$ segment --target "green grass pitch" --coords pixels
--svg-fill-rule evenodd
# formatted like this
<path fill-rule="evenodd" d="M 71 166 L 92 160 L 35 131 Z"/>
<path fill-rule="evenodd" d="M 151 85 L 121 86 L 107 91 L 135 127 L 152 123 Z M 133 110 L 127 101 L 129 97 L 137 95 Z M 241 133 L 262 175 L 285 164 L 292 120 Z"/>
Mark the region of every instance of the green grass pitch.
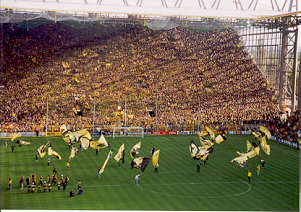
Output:
<path fill-rule="evenodd" d="M 110 143 L 115 155 L 120 145 L 124 142 L 126 153 L 125 163 L 119 168 L 115 160 L 110 159 L 101 179 L 97 175 L 97 168 L 101 167 L 109 150 L 102 148 L 97 156 L 92 148 L 80 153 L 71 162 L 71 168 L 66 168 L 66 161 L 70 152 L 65 142 L 59 137 L 41 137 L 23 138 L 23 140 L 31 141 L 32 145 L 20 147 L 16 147 L 15 152 L 11 153 L 10 148 L 5 149 L 2 141 L 0 147 L 0 209 L 45 209 L 108 210 L 202 210 L 218 211 L 222 210 L 239 211 L 245 210 L 250 211 L 258 210 L 263 211 L 299 211 L 299 152 L 286 146 L 269 141 L 271 145 L 271 156 L 262 155 L 265 160 L 265 166 L 261 171 L 261 176 L 256 176 L 256 159 L 249 162 L 253 175 L 250 185 L 247 179 L 247 169 L 237 167 L 228 161 L 236 157 L 236 151 L 246 152 L 245 140 L 251 138 L 247 136 L 229 136 L 226 142 L 215 146 L 215 150 L 210 156 L 207 166 L 202 166 L 200 173 L 196 172 L 196 162 L 190 156 L 188 147 L 191 139 L 200 144 L 196 135 L 188 136 L 147 136 L 142 139 L 142 146 L 139 156 L 151 157 L 151 149 L 154 144 L 156 149 L 160 149 L 159 172 L 155 173 L 151 162 L 143 173 L 139 170 L 130 168 L 129 149 L 140 139 L 127 137 L 121 138 L 115 138 L 107 137 L 107 141 Z M 17 187 L 20 176 L 31 176 L 32 173 L 36 173 L 38 181 L 40 175 L 45 177 L 52 172 L 54 166 L 60 174 L 69 175 L 70 181 L 65 192 L 59 192 L 55 187 L 53 192 L 39 193 L 28 193 L 26 188 L 22 191 Z M 51 158 L 51 166 L 47 167 L 47 155 L 42 159 L 35 161 L 35 154 L 37 147 L 49 140 L 52 142 L 53 149 L 62 155 L 63 160 L 58 160 L 54 157 Z M 82 180 L 83 194 L 70 198 L 69 191 L 76 188 L 77 179 Z M 13 177 L 13 191 L 7 190 L 8 177 Z M 141 174 L 139 185 L 134 185 L 134 177 L 137 173 Z"/>

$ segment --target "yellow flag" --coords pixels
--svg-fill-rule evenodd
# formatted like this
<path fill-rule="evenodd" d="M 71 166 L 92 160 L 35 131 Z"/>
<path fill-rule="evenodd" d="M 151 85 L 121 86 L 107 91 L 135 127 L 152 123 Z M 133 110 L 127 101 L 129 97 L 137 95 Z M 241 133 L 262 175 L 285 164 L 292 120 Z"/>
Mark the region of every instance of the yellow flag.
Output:
<path fill-rule="evenodd" d="M 211 140 L 214 140 L 215 138 L 215 133 L 212 131 L 214 130 L 212 130 L 208 127 L 206 126 L 205 128 L 208 133 L 209 133 Z"/>
<path fill-rule="evenodd" d="M 81 82 L 80 81 L 77 77 L 74 77 L 74 81 L 77 83 Z"/>
<path fill-rule="evenodd" d="M 90 143 L 90 147 L 94 149 L 99 149 L 98 144 L 98 142 L 92 141 Z"/>
<path fill-rule="evenodd" d="M 58 159 L 61 160 L 62 159 L 60 155 L 55 151 L 51 148 L 53 147 L 49 147 L 48 150 L 48 155 L 50 156 L 54 156 Z"/>
<path fill-rule="evenodd" d="M 114 158 L 118 163 L 124 156 L 124 151 L 125 147 L 124 144 L 122 144 L 119 149 L 117 153 Z"/>
<path fill-rule="evenodd" d="M 62 65 L 64 69 L 65 68 L 66 70 L 66 68 L 70 68 L 70 66 L 68 62 L 66 62 L 62 61 Z"/>
<path fill-rule="evenodd" d="M 262 150 L 266 153 L 264 154 L 270 155 L 270 145 L 268 145 L 265 137 L 264 137 L 260 139 L 260 143 Z"/>
<path fill-rule="evenodd" d="M 105 138 L 103 134 L 102 134 L 98 141 L 97 141 L 99 148 L 105 148 L 109 146 L 108 143 Z"/>
<path fill-rule="evenodd" d="M 218 145 L 219 144 L 223 142 L 224 142 L 224 138 L 220 135 L 218 135 L 217 137 L 216 135 L 215 141 Z"/>
<path fill-rule="evenodd" d="M 111 150 L 108 154 L 106 159 L 103 165 L 102 166 L 102 167 L 99 171 L 98 173 L 101 174 L 103 173 L 105 168 L 107 164 L 109 159 L 110 159 L 110 154 L 112 154 L 112 152 Z"/>
<path fill-rule="evenodd" d="M 248 162 L 248 157 L 244 155 L 240 155 L 242 156 L 237 157 L 230 161 L 233 163 L 237 164 L 241 167 L 246 168 L 248 165 L 247 160 Z"/>
<path fill-rule="evenodd" d="M 88 130 L 84 129 L 80 130 L 75 132 L 77 133 L 79 137 L 84 137 L 88 139 L 88 140 L 92 140 L 92 137 Z"/>
<path fill-rule="evenodd" d="M 81 145 L 84 150 L 87 150 L 90 144 L 90 141 L 85 137 L 81 137 L 80 139 Z"/>
<path fill-rule="evenodd" d="M 21 145 L 30 145 L 31 143 L 32 142 L 28 142 L 26 141 L 20 140 L 19 143 Z"/>
<path fill-rule="evenodd" d="M 72 147 L 69 158 L 69 161 L 76 156 L 77 152 L 78 152 L 78 149 L 76 147 Z"/>
<path fill-rule="evenodd" d="M 141 146 L 141 141 L 140 141 L 132 147 L 130 151 L 130 156 L 131 158 L 135 158 L 138 153 L 139 153 Z"/>
<path fill-rule="evenodd" d="M 49 147 L 50 142 L 47 142 L 47 143 L 40 146 L 37 150 L 39 154 L 40 157 L 42 158 L 46 155 L 46 151 L 45 150 L 48 145 Z"/>
<path fill-rule="evenodd" d="M 160 150 L 156 150 L 153 155 L 152 158 L 152 163 L 155 168 L 159 167 L 158 160 L 159 162 L 159 158 Z"/>
<path fill-rule="evenodd" d="M 247 150 L 247 152 L 251 151 L 254 147 L 253 146 L 250 142 L 251 141 L 246 140 Z"/>
<path fill-rule="evenodd" d="M 21 137 L 21 133 L 18 133 L 12 137 L 11 140 L 12 142 L 17 138 Z"/>
<path fill-rule="evenodd" d="M 267 137 L 269 140 L 271 136 L 271 135 L 270 131 L 265 127 L 264 126 L 260 126 L 259 129 L 260 131 L 264 133 Z"/>

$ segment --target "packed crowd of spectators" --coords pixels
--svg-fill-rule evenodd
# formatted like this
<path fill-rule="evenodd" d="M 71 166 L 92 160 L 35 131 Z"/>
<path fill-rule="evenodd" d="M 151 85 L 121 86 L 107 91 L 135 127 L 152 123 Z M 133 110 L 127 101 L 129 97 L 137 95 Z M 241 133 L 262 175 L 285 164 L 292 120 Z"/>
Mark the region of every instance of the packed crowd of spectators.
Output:
<path fill-rule="evenodd" d="M 263 75 L 248 55 L 237 33 L 230 29 L 207 31 L 197 31 L 180 27 L 164 31 L 155 31 L 139 25 L 102 25 L 91 27 L 87 30 L 76 30 L 60 23 L 43 25 L 28 31 L 7 26 L 1 29 L 5 32 L 4 48 L 4 68 L 8 77 L 1 90 L 0 107 L 0 120 L 2 131 L 44 131 L 47 122 L 48 131 L 56 131 L 62 123 L 78 128 L 91 128 L 93 122 L 97 127 L 108 128 L 124 124 L 122 114 L 116 115 L 117 108 L 126 109 L 127 116 L 127 126 L 140 126 L 154 129 L 157 125 L 159 130 L 180 129 L 197 124 L 238 122 L 244 120 L 262 120 L 268 114 L 278 114 L 279 110 L 275 101 L 275 93 Z M 72 109 L 79 106 L 83 110 L 83 116 L 75 116 Z M 155 116 L 150 116 L 149 111 L 157 112 Z"/>
<path fill-rule="evenodd" d="M 270 117 L 267 118 L 266 123 L 273 136 L 289 141 L 294 142 L 298 142 L 298 137 L 301 139 L 300 133 L 301 135 L 300 116 L 300 111 L 298 110 L 289 115 L 288 113 L 283 113 L 282 116 Z"/>

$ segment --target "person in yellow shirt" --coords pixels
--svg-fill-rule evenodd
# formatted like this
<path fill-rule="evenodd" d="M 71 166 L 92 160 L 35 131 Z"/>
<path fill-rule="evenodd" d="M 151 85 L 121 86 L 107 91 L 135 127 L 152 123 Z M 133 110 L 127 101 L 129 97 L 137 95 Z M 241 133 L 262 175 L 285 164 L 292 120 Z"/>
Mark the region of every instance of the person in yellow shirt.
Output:
<path fill-rule="evenodd" d="M 8 190 L 12 190 L 12 180 L 13 179 L 9 178 L 8 183 Z"/>
<path fill-rule="evenodd" d="M 248 171 L 248 178 L 249 184 L 251 181 L 252 173 L 249 169 Z"/>
<path fill-rule="evenodd" d="M 70 162 L 68 160 L 66 163 L 66 167 L 69 168 L 70 168 Z"/>

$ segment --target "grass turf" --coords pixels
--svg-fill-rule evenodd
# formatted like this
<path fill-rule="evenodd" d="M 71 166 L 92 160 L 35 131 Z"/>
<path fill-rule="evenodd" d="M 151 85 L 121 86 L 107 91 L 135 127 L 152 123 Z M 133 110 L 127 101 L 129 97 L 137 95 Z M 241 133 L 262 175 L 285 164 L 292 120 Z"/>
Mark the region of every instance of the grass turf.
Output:
<path fill-rule="evenodd" d="M 210 155 L 208 164 L 201 167 L 200 173 L 196 172 L 196 162 L 190 156 L 188 148 L 189 142 L 192 138 L 198 143 L 198 136 L 147 136 L 142 139 L 142 146 L 139 156 L 151 157 L 151 149 L 154 144 L 156 149 L 160 149 L 159 172 L 155 173 L 151 163 L 142 174 L 139 169 L 130 169 L 129 149 L 140 139 L 136 138 L 107 138 L 113 150 L 115 155 L 120 145 L 124 142 L 126 154 L 125 162 L 119 168 L 115 160 L 110 159 L 101 179 L 97 175 L 97 168 L 101 167 L 108 153 L 108 149 L 100 150 L 98 156 L 92 148 L 80 153 L 71 162 L 71 168 L 66 168 L 66 161 L 70 153 L 69 149 L 60 137 L 38 137 L 26 138 L 22 140 L 31 141 L 32 145 L 16 148 L 14 153 L 4 147 L 3 142 L 0 146 L 0 209 L 49 209 L 122 210 L 203 210 L 218 211 L 223 210 L 240 211 L 245 210 L 252 211 L 256 210 L 265 211 L 299 211 L 299 152 L 286 146 L 268 141 L 271 145 L 271 156 L 261 155 L 265 160 L 265 166 L 261 171 L 261 176 L 256 176 L 257 159 L 250 160 L 249 165 L 253 174 L 251 184 L 247 179 L 247 169 L 237 167 L 228 161 L 237 156 L 236 151 L 246 152 L 246 146 L 245 141 L 249 136 L 229 136 L 226 142 L 215 146 L 214 152 Z M 44 176 L 51 175 L 55 166 L 59 174 L 70 176 L 70 181 L 65 192 L 59 192 L 55 186 L 53 192 L 39 193 L 28 193 L 26 188 L 22 191 L 17 187 L 20 176 L 31 176 L 32 173 L 36 173 L 38 179 L 40 175 Z M 51 165 L 47 167 L 47 157 L 35 161 L 35 153 L 37 148 L 48 140 L 52 142 L 53 149 L 62 155 L 62 160 L 51 157 Z M 69 191 L 76 188 L 78 178 L 82 183 L 84 194 L 69 198 Z M 13 178 L 13 191 L 7 191 L 7 184 L 9 176 Z M 134 185 L 134 177 L 137 173 L 141 174 L 139 185 Z"/>

